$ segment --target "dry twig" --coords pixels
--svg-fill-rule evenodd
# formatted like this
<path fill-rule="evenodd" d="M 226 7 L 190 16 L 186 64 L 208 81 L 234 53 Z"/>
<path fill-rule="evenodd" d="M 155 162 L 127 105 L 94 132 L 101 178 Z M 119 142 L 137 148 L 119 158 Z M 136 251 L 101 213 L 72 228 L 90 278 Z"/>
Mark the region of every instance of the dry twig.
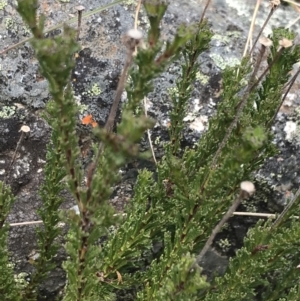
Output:
<path fill-rule="evenodd" d="M 203 257 L 208 250 L 213 241 L 216 236 L 220 231 L 223 226 L 232 215 L 240 204 L 242 200 L 247 198 L 252 195 L 255 191 L 255 188 L 252 182 L 246 181 L 245 181 L 241 183 L 240 188 L 240 192 L 238 196 L 231 206 L 220 221 L 213 230 L 205 245 L 198 256 L 197 256 L 195 261 L 192 265 L 190 269 L 190 270 L 194 269 L 196 265 L 200 263 Z"/>
<path fill-rule="evenodd" d="M 258 11 L 262 0 L 257 0 L 256 6 L 255 8 L 251 22 L 251 23 L 247 40 L 244 50 L 243 57 L 245 57 L 247 53 L 247 51 L 249 44 L 251 44 L 252 37 L 253 35 L 254 27 Z"/>
<path fill-rule="evenodd" d="M 82 14 L 82 18 L 86 18 L 90 16 L 103 11 L 109 8 L 114 6 L 119 3 L 123 2 L 125 0 L 115 0 L 114 2 L 104 5 L 86 13 Z M 51 32 L 57 29 L 61 28 L 66 24 L 70 25 L 77 22 L 78 24 L 78 17 L 74 17 L 74 18 L 69 19 L 45 30 L 44 29 L 44 34 Z M 1 51 L 0 52 L 0 56 L 11 50 L 12 50 L 26 43 L 26 42 L 30 42 L 33 38 L 33 36 L 30 37 L 25 39 Z"/>

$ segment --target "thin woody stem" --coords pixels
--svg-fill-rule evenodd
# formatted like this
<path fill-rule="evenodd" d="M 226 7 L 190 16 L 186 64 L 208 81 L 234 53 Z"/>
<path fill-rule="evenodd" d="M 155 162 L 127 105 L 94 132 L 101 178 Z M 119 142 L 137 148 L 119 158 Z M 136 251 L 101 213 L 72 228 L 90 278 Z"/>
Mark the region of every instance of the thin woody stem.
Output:
<path fill-rule="evenodd" d="M 260 5 L 262 0 L 257 0 L 256 6 L 253 14 L 251 23 L 249 32 L 246 43 L 244 50 L 243 57 L 245 57 L 247 52 L 248 46 L 250 42 L 252 36 L 255 23 L 255 22 Z"/>
<path fill-rule="evenodd" d="M 200 19 L 199 24 L 201 24 L 202 23 L 207 10 L 209 5 L 211 1 L 212 0 L 207 0 L 207 1 L 202 14 Z"/>
<path fill-rule="evenodd" d="M 106 123 L 104 127 L 105 128 L 107 132 L 112 132 L 119 104 L 125 85 L 126 81 L 128 77 L 128 71 L 133 61 L 133 55 L 134 49 L 130 49 L 128 52 L 124 67 L 118 85 L 116 93 L 115 98 L 112 105 L 109 116 Z"/>
<path fill-rule="evenodd" d="M 103 11 L 109 8 L 114 6 L 119 3 L 123 2 L 125 0 L 115 0 L 114 2 L 104 5 L 93 10 L 82 14 L 82 18 L 86 18 L 95 14 Z M 62 27 L 66 24 L 70 25 L 74 23 L 78 22 L 78 17 L 75 17 L 60 23 L 56 25 L 45 30 L 43 33 L 48 33 Z M 17 43 L 1 51 L 0 52 L 0 56 L 11 50 L 12 50 L 26 43 L 27 42 L 31 41 L 34 37 L 32 36 Z"/>
<path fill-rule="evenodd" d="M 82 21 L 82 17 L 83 9 L 84 9 L 83 6 L 80 6 L 76 9 L 78 9 L 78 18 L 77 29 L 77 33 L 76 40 L 79 41 L 80 34 Z"/>
<path fill-rule="evenodd" d="M 297 78 L 300 73 L 300 66 L 297 71 L 293 77 L 291 79 L 288 84 L 288 87 L 285 93 L 282 98 L 281 102 L 278 106 L 276 112 L 273 117 L 273 118 L 270 123 L 269 125 L 271 125 L 274 121 L 282 105 L 291 89 L 295 82 Z"/>
<path fill-rule="evenodd" d="M 213 159 L 211 166 L 214 168 L 218 159 L 230 136 L 233 130 L 236 126 L 239 119 L 247 102 L 247 100 L 252 91 L 256 88 L 266 74 L 272 67 L 274 64 L 278 59 L 282 53 L 284 49 L 283 46 L 277 53 L 273 60 L 264 71 L 260 76 L 255 83 L 248 87 L 243 97 L 243 99 L 238 105 L 238 109 L 235 117 L 228 129 L 228 130 L 219 147 Z M 250 80 L 250 85 L 254 78 L 259 66 L 261 62 L 261 59 L 263 55 L 261 55 L 260 58 L 257 63 L 253 73 Z M 262 49 L 266 49 L 264 45 Z"/>
<path fill-rule="evenodd" d="M 124 67 L 119 81 L 115 97 L 108 118 L 104 127 L 108 134 L 113 131 L 114 124 L 119 104 L 125 85 L 126 81 L 128 77 L 128 73 L 129 69 L 132 64 L 133 60 L 133 56 L 136 46 L 136 41 L 132 41 L 132 43 L 135 43 L 134 45 L 128 44 L 128 51 Z M 104 144 L 100 142 L 96 156 L 95 160 L 90 166 L 87 179 L 88 195 L 90 195 L 91 191 L 91 187 L 92 179 L 94 175 L 95 171 L 100 159 L 103 149 Z"/>
<path fill-rule="evenodd" d="M 17 143 L 17 145 L 14 152 L 12 159 L 8 168 L 7 171 L 6 175 L 4 179 L 4 183 L 6 183 L 12 167 L 15 162 L 19 148 L 24 137 L 24 133 L 25 132 L 21 131 L 21 135 Z"/>
<path fill-rule="evenodd" d="M 200 263 L 203 257 L 208 250 L 209 248 L 216 236 L 220 231 L 223 226 L 233 214 L 244 198 L 248 196 L 248 193 L 243 190 L 240 190 L 240 192 L 238 196 L 221 220 L 213 230 L 211 234 L 200 253 L 199 254 L 196 258 L 190 269 L 190 271 L 195 268 L 196 265 Z"/>
<path fill-rule="evenodd" d="M 250 56 L 254 50 L 255 47 L 262 33 L 270 19 L 273 14 L 278 6 L 273 6 L 275 7 L 272 7 L 267 18 L 264 23 L 260 30 L 260 31 L 255 40 L 249 53 Z"/>

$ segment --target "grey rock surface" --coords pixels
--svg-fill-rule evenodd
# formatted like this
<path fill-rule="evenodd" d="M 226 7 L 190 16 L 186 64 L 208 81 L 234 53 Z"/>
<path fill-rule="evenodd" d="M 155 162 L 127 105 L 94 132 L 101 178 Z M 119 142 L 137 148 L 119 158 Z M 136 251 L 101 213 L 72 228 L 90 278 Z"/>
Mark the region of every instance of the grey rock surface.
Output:
<path fill-rule="evenodd" d="M 46 146 L 51 129 L 39 115 L 49 99 L 46 81 L 40 76 L 31 46 L 27 43 L 0 56 L 0 180 L 7 176 L 7 171 L 20 137 L 19 128 L 24 124 L 30 126 L 31 132 L 26 135 L 17 153 L 16 161 L 8 177 L 9 183 L 18 198 L 8 219 L 10 223 L 39 220 L 35 210 L 42 205 L 37 190 L 43 180 L 43 167 L 45 163 Z M 80 41 L 82 46 L 73 75 L 73 85 L 76 98 L 82 109 L 78 117 L 78 135 L 82 141 L 89 131 L 79 122 L 84 115 L 91 114 L 101 126 L 105 123 L 124 61 L 125 48 L 122 44 L 122 35 L 133 26 L 135 9 L 133 5 L 122 4 L 83 20 Z M 215 113 L 219 99 L 222 71 L 226 66 L 238 63 L 242 55 L 254 6 L 257 1 L 227 0 L 215 0 L 208 10 L 207 15 L 215 33 L 210 49 L 201 57 L 199 74 L 189 106 L 182 145 L 189 146 L 196 142 L 207 128 L 209 118 Z M 262 169 L 256 173 L 257 199 L 253 201 L 252 209 L 270 212 L 281 210 L 294 189 L 298 187 L 300 182 L 299 135 L 299 83 L 298 81 L 283 106 L 274 125 L 275 142 L 281 151 L 279 155 L 267 161 Z M 155 81 L 155 89 L 148 97 L 148 112 L 157 122 L 152 132 L 152 138 L 157 156 L 161 157 L 163 144 L 167 137 L 167 128 L 171 106 L 168 96 L 168 89 L 172 88 L 179 73 L 179 64 L 174 64 Z M 16 264 L 16 273 L 26 272 L 29 276 L 33 269 L 27 258 L 36 250 L 35 226 L 11 227 L 9 244 L 13 260 Z M 205 1 L 191 0 L 177 0 L 172 2 L 162 24 L 163 38 L 168 39 L 173 35 L 177 26 L 183 22 L 188 23 L 199 20 Z M 16 1 L 8 1 L 0 11 L 0 51 L 13 44 L 21 41 L 30 35 L 14 8 Z M 46 28 L 68 19 L 76 13 L 75 6 L 81 4 L 85 6 L 87 11 L 110 2 L 106 0 L 66 1 L 42 1 L 39 10 L 47 16 Z M 249 226 L 255 223 L 255 218 L 233 218 L 228 231 L 220 234 L 216 241 L 215 247 L 221 254 L 232 255 L 240 247 Z M 153 168 L 151 162 L 136 162 L 125 167 L 122 183 L 115 188 L 112 201 L 117 210 L 121 210 L 131 195 L 138 168 L 145 167 Z M 40 300 L 53 300 L 53 296 L 64 287 L 64 274 L 59 265 L 41 289 Z M 291 7 L 281 7 L 275 15 L 273 26 L 286 25 L 297 15 Z M 228 262 L 212 248 L 209 255 L 218 266 L 208 267 L 209 274 L 215 269 L 223 273 Z M 267 1 L 264 1 L 257 23 L 261 25 L 268 12 Z M 145 16 L 141 13 L 139 26 L 145 33 L 148 26 Z M 64 208 L 70 208 L 75 204 L 67 193 Z M 231 247 L 226 250 L 224 242 L 229 235 Z M 56 258 L 58 263 L 66 256 L 61 251 Z M 148 143 L 146 138 L 142 143 L 142 149 L 148 149 Z M 59 34 L 59 29 L 50 35 Z M 126 101 L 125 93 L 122 101 Z M 256 26 L 255 33 L 260 29 Z"/>

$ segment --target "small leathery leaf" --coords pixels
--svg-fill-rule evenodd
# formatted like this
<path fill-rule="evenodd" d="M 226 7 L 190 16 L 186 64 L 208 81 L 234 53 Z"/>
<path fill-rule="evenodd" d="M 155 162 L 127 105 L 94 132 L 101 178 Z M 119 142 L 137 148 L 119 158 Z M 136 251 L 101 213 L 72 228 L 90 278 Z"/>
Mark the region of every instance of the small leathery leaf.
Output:
<path fill-rule="evenodd" d="M 246 192 L 250 195 L 254 194 L 255 190 L 255 187 L 253 183 L 249 181 L 244 181 L 242 182 L 241 182 L 240 186 L 241 190 Z"/>
<path fill-rule="evenodd" d="M 139 30 L 135 29 L 131 29 L 127 31 L 127 36 L 133 39 L 137 40 L 141 40 L 143 37 L 143 33 Z"/>
<path fill-rule="evenodd" d="M 93 126 L 91 127 L 96 127 L 97 125 L 97 123 L 93 118 L 91 114 L 89 115 L 88 115 L 82 118 L 81 122 L 83 123 L 81 124 L 88 125 L 89 125 L 89 124 Z"/>
<path fill-rule="evenodd" d="M 20 129 L 19 131 L 21 131 L 25 133 L 30 132 L 30 127 L 25 125 L 23 125 Z"/>

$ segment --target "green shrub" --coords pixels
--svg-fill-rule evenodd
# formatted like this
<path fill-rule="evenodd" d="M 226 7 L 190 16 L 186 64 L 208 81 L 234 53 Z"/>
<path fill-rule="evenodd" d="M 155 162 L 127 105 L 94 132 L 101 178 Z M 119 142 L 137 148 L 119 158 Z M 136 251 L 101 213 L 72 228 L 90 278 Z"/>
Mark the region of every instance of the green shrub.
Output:
<path fill-rule="evenodd" d="M 65 25 L 62 37 L 44 38 L 43 18 L 37 23 L 36 12 L 37 0 L 18 0 L 18 11 L 35 36 L 31 42 L 40 65 L 41 74 L 47 79 L 53 101 L 48 108 L 47 120 L 52 128 L 51 142 L 48 147 L 44 182 L 40 189 L 43 206 L 38 212 L 45 226 L 37 231 L 40 257 L 34 262 L 35 270 L 28 285 L 24 287 L 17 284 L 6 246 L 8 226 L 5 221 L 15 198 L 6 184 L 0 182 L 0 290 L 1 300 L 37 300 L 38 287 L 54 266 L 53 259 L 59 247 L 54 239 L 61 233 L 58 223 L 62 220 L 68 224 L 69 230 L 65 247 L 69 258 L 62 264 L 68 276 L 62 300 L 115 300 L 118 290 L 134 291 L 134 300 L 256 300 L 299 300 L 299 281 L 300 229 L 297 219 L 292 217 L 300 214 L 297 193 L 292 208 L 273 223 L 260 221 L 248 233 L 243 246 L 231 261 L 224 276 L 214 276 L 210 283 L 201 272 L 200 262 L 213 237 L 242 199 L 249 195 L 239 186 L 244 179 L 251 179 L 253 172 L 276 151 L 272 143 L 271 125 L 282 102 L 282 90 L 293 83 L 289 72 L 300 57 L 300 45 L 290 47 L 282 46 L 283 37 L 292 41 L 296 35 L 285 28 L 275 29 L 271 38 L 273 45 L 269 47 L 263 46 L 254 63 L 247 57 L 236 67 L 226 69 L 223 74 L 222 100 L 214 117 L 210 118 L 208 130 L 194 147 L 182 149 L 180 144 L 187 107 L 199 66 L 198 57 L 209 48 L 212 32 L 205 18 L 197 24 L 179 27 L 172 41 L 164 44 L 160 38 L 160 24 L 167 7 L 166 1 L 146 0 L 143 4 L 151 25 L 143 48 L 133 57 L 135 46 L 139 44 L 139 37 L 127 36 L 127 65 L 131 81 L 126 86 L 128 101 L 123 107 L 121 120 L 114 134 L 112 130 L 116 112 L 111 113 L 104 129 L 96 127 L 94 133 L 97 143 L 93 160 L 87 171 L 87 183 L 82 185 L 84 174 L 80 162 L 80 152 L 75 131 L 78 108 L 74 100 L 70 79 L 71 72 L 74 66 L 74 54 L 79 48 L 74 30 Z M 141 170 L 136 181 L 133 197 L 129 202 L 122 217 L 114 214 L 114 209 L 109 203 L 111 188 L 119 179 L 118 170 L 134 158 L 143 158 L 151 153 L 140 153 L 138 143 L 146 130 L 154 125 L 153 119 L 147 117 L 140 108 L 141 102 L 153 88 L 152 81 L 176 60 L 181 61 L 181 76 L 177 79 L 175 92 L 170 93 L 173 106 L 170 114 L 169 141 L 165 144 L 163 157 L 156 165 L 156 172 Z M 65 186 L 65 178 L 80 212 L 60 215 L 58 209 L 63 200 L 58 195 Z M 115 109 L 127 77 L 125 67 L 114 103 Z M 266 49 L 268 54 L 266 71 L 257 76 Z M 160 245 L 160 252 L 153 254 L 153 245 Z M 99 240 L 104 237 L 105 241 L 99 245 Z"/>

